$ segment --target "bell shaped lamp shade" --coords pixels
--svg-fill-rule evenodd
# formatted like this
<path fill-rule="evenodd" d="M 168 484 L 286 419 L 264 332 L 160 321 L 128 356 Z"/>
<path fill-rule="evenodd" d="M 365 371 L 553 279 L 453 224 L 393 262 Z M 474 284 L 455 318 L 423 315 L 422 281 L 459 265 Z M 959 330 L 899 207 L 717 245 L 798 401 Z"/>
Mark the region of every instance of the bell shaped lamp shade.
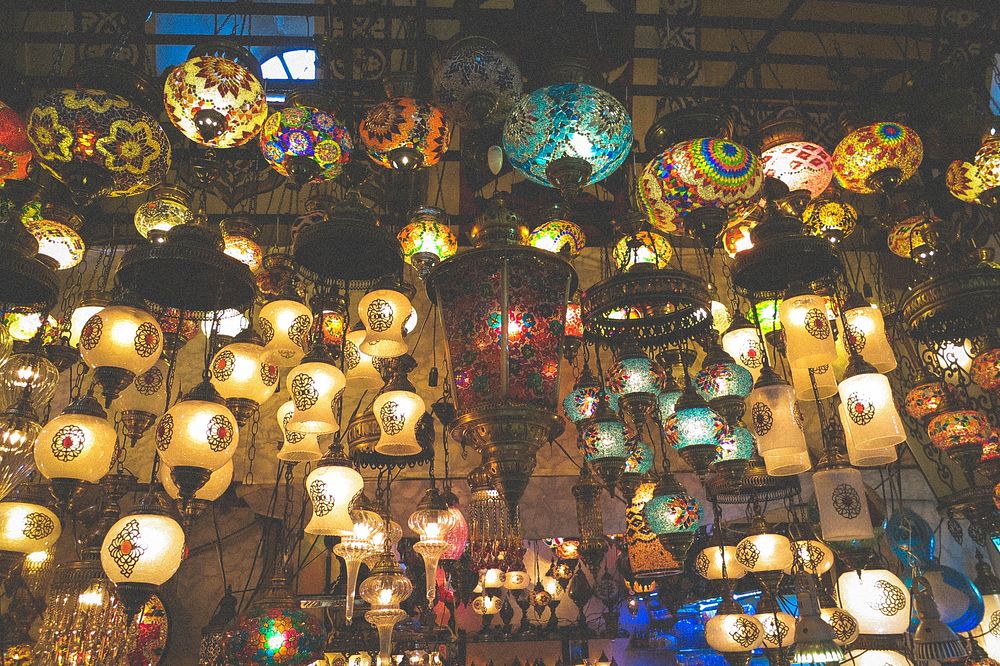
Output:
<path fill-rule="evenodd" d="M 344 356 L 344 366 L 347 380 L 353 387 L 366 388 L 377 388 L 382 386 L 384 382 L 379 370 L 382 365 L 381 359 L 361 351 L 359 346 L 365 339 L 367 334 L 362 326 L 349 332 L 345 335 Z"/>
<path fill-rule="evenodd" d="M 288 425 L 294 414 L 294 401 L 290 400 L 284 403 L 278 408 L 276 416 L 283 438 L 281 447 L 277 455 L 278 459 L 291 462 L 306 462 L 318 460 L 322 457 L 317 434 L 313 433 L 304 433 L 293 430 L 289 430 Z"/>
<path fill-rule="evenodd" d="M 765 355 L 760 338 L 756 329 L 742 314 L 737 313 L 726 331 L 722 334 L 721 343 L 724 350 L 739 364 L 750 372 L 754 382 L 758 379 L 764 364 Z"/>
<path fill-rule="evenodd" d="M 235 418 L 211 385 L 205 382 L 196 387 L 158 419 L 155 431 L 155 443 L 162 462 L 176 471 L 178 467 L 197 468 L 211 472 L 223 466 L 232 459 L 238 447 L 239 433 Z"/>
<path fill-rule="evenodd" d="M 859 357 L 854 357 L 849 365 L 844 378 L 839 385 L 838 392 L 847 417 L 844 428 L 850 431 L 851 443 L 858 449 L 885 449 L 905 441 L 906 433 L 901 419 L 895 405 L 891 388 L 888 379 Z"/>
<path fill-rule="evenodd" d="M 910 622 L 910 593 L 902 581 L 891 572 L 885 569 L 864 569 L 856 571 L 848 571 L 841 574 L 838 579 L 835 590 L 839 605 L 854 617 L 858 624 L 860 633 L 886 635 L 906 633 Z"/>
<path fill-rule="evenodd" d="M 365 327 L 366 337 L 359 345 L 359 350 L 372 356 L 386 358 L 401 356 L 407 352 L 408 346 L 403 337 L 403 329 L 412 308 L 410 301 L 404 294 L 394 289 L 386 289 L 371 290 L 359 302 L 358 310 L 360 321 Z"/>
<path fill-rule="evenodd" d="M 13 497 L 0 502 L 0 551 L 26 554 L 49 549 L 55 544 L 61 533 L 61 522 L 52 510 L 42 504 Z"/>
<path fill-rule="evenodd" d="M 854 467 L 843 466 L 817 470 L 813 476 L 814 488 L 820 516 L 820 524 L 824 540 L 834 542 L 839 542 L 871 539 L 875 536 L 861 472 Z"/>
<path fill-rule="evenodd" d="M 116 433 L 114 427 L 101 407 L 92 397 L 84 396 L 46 424 L 40 432 L 35 442 L 35 464 L 40 473 L 49 479 L 67 479 L 95 483 L 108 473 L 115 450 Z"/>
<path fill-rule="evenodd" d="M 764 631 L 759 621 L 754 617 L 745 613 L 741 607 L 730 600 L 721 604 L 715 616 L 709 619 L 705 626 L 705 640 L 711 648 L 724 654 L 731 653 L 748 653 L 762 645 Z"/>
<path fill-rule="evenodd" d="M 231 460 L 218 469 L 212 472 L 207 482 L 193 494 L 193 499 L 210 502 L 219 499 L 231 485 L 234 472 L 234 464 Z M 159 477 L 165 491 L 170 498 L 175 500 L 180 498 L 180 489 L 173 478 L 171 469 L 165 465 L 161 465 L 159 469 Z"/>
<path fill-rule="evenodd" d="M 791 377 L 796 399 L 805 402 L 813 402 L 817 396 L 823 401 L 837 394 L 838 386 L 835 370 L 832 365 L 827 364 L 814 368 L 791 368 Z M 815 389 L 812 383 L 815 382 Z"/>
<path fill-rule="evenodd" d="M 165 109 L 172 124 L 190 140 L 207 147 L 228 148 L 246 144 L 259 134 L 267 117 L 267 101 L 258 63 L 248 51 L 231 44 L 222 46 L 210 45 L 193 49 L 188 60 L 173 68 L 165 78 L 163 96 Z"/>
<path fill-rule="evenodd" d="M 834 336 L 827 315 L 826 303 L 823 297 L 812 293 L 789 293 L 779 307 L 779 316 L 786 343 L 786 355 L 791 367 L 810 368 L 831 364 L 836 360 L 836 348 Z"/>
<path fill-rule="evenodd" d="M 896 368 L 896 358 L 887 338 L 884 319 L 880 309 L 868 303 L 859 297 L 853 300 L 849 298 L 844 307 L 844 317 L 847 323 L 846 340 L 849 349 L 854 349 L 880 373 L 890 372 Z"/>
<path fill-rule="evenodd" d="M 330 360 L 317 357 L 309 357 L 289 372 L 287 379 L 288 391 L 294 406 L 294 412 L 288 423 L 288 429 L 296 432 L 321 435 L 333 433 L 340 429 L 336 414 L 336 405 L 338 397 L 346 385 L 345 375 Z"/>
<path fill-rule="evenodd" d="M 413 390 L 390 390 L 379 394 L 373 402 L 372 409 L 380 429 L 380 436 L 374 447 L 376 452 L 390 456 L 405 456 L 419 453 L 421 448 L 416 435 L 416 428 L 425 412 L 425 401 Z"/>
<path fill-rule="evenodd" d="M 348 536 L 353 533 L 354 525 L 350 513 L 350 504 L 355 495 L 363 489 L 364 481 L 360 474 L 350 466 L 350 462 L 339 453 L 323 459 L 306 479 L 306 489 L 312 505 L 312 517 L 303 530 L 309 534 L 328 536 Z"/>
<path fill-rule="evenodd" d="M 300 301 L 289 298 L 282 298 L 268 303 L 261 308 L 258 319 L 260 331 L 266 351 L 275 354 L 274 360 L 280 367 L 291 367 L 299 363 L 305 354 L 308 344 L 308 336 L 312 323 L 312 317 L 310 309 Z"/>
<path fill-rule="evenodd" d="M 758 450 L 762 457 L 782 458 L 789 459 L 800 457 L 807 451 L 801 416 L 797 406 L 793 387 L 777 376 L 768 366 L 757 381 L 754 389 L 746 399 L 751 429 L 757 438 Z M 799 472 L 790 469 L 786 471 L 777 467 L 767 471 L 771 474 L 794 474 Z"/>
<path fill-rule="evenodd" d="M 278 381 L 278 367 L 272 356 L 262 345 L 251 342 L 233 342 L 220 349 L 212 359 L 210 367 L 212 384 L 224 400 L 246 400 L 259 405 L 264 403 L 275 391 Z"/>
<path fill-rule="evenodd" d="M 879 122 L 853 130 L 837 146 L 833 155 L 834 173 L 840 186 L 847 190 L 861 194 L 890 191 L 915 174 L 921 163 L 923 155 L 923 147 L 919 136 L 910 128 L 895 122 Z"/>
<path fill-rule="evenodd" d="M 727 545 L 722 547 L 716 545 L 703 548 L 695 558 L 694 568 L 697 573 L 708 580 L 723 580 L 723 568 L 725 568 L 725 578 L 732 580 L 741 578 L 748 573 L 746 569 L 736 558 L 736 547 Z"/>

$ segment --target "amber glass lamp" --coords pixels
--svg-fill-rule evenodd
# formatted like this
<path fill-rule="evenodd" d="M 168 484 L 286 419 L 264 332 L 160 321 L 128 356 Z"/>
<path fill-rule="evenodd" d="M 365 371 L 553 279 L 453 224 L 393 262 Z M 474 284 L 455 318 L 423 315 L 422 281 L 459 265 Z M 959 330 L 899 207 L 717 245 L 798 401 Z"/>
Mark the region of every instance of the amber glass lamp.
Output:
<path fill-rule="evenodd" d="M 339 448 L 335 447 L 318 463 L 316 468 L 307 476 L 305 484 L 312 506 L 312 517 L 303 529 L 308 534 L 328 536 L 350 536 L 355 528 L 350 513 L 350 501 L 363 489 L 364 481 Z"/>
<path fill-rule="evenodd" d="M 83 225 L 83 218 L 63 205 L 49 203 L 42 205 L 34 201 L 23 208 L 21 221 L 38 243 L 38 254 L 51 260 L 57 270 L 66 270 L 79 264 L 83 259 L 87 247 L 77 230 Z"/>
<path fill-rule="evenodd" d="M 619 271 L 626 272 L 631 270 L 658 269 L 666 268 L 673 255 L 673 248 L 665 236 L 655 232 L 640 231 L 634 234 L 624 236 L 617 242 L 612 251 L 613 260 Z"/>
<path fill-rule="evenodd" d="M 719 606 L 714 616 L 708 620 L 705 626 L 705 639 L 709 646 L 723 655 L 730 666 L 747 666 L 751 652 L 762 644 L 764 631 L 759 621 L 751 615 L 747 614 L 728 592 L 728 596 Z"/>
<path fill-rule="evenodd" d="M 445 222 L 446 218 L 444 211 L 433 207 L 419 207 L 411 213 L 409 223 L 401 229 L 397 236 L 406 262 L 412 265 L 422 280 L 434 266 L 457 253 L 458 242 L 454 234 Z"/>
<path fill-rule="evenodd" d="M 835 341 L 827 315 L 826 303 L 822 296 L 815 294 L 800 286 L 789 289 L 779 307 L 780 324 L 783 331 L 786 347 L 786 355 L 791 366 L 801 368 L 813 368 L 832 363 L 836 360 L 836 350 Z"/>
<path fill-rule="evenodd" d="M 155 242 L 163 242 L 168 231 L 177 225 L 194 223 L 194 214 L 191 210 L 189 193 L 179 185 L 161 185 L 152 191 L 146 203 L 138 207 L 134 215 L 134 225 L 137 231 L 142 237 Z"/>
<path fill-rule="evenodd" d="M 122 392 L 118 399 L 117 404 L 124 434 L 136 441 L 154 424 L 156 419 L 166 409 L 166 381 L 169 371 L 169 367 L 165 359 L 161 359 L 150 370 L 138 375 L 134 379 Z"/>
<path fill-rule="evenodd" d="M 53 363 L 40 353 L 31 351 L 26 351 L 10 355 L 0 363 L 0 404 L 13 405 L 25 395 L 29 397 L 33 405 L 37 409 L 42 407 L 52 399 L 59 377 L 59 372 Z"/>
<path fill-rule="evenodd" d="M 184 530 L 155 496 L 147 496 L 138 504 L 133 512 L 124 516 L 111 526 L 104 538 L 101 548 L 101 562 L 106 575 L 114 583 L 130 620 L 136 615 L 156 589 L 172 577 L 180 566 L 185 550 Z"/>
<path fill-rule="evenodd" d="M 275 362 L 281 367 L 292 367 L 299 363 L 305 354 L 308 346 L 308 335 L 312 322 L 311 310 L 293 294 L 286 294 L 284 297 L 270 301 L 261 308 L 258 321 L 262 338 L 266 350 L 273 353 Z"/>
<path fill-rule="evenodd" d="M 416 429 L 425 412 L 425 403 L 407 377 L 407 373 L 417 365 L 408 354 L 395 359 L 387 359 L 388 379 L 381 392 L 377 395 L 372 404 L 372 409 L 380 429 L 379 439 L 374 448 L 376 452 L 389 456 L 405 456 L 417 454 L 422 450 L 417 438 Z"/>
<path fill-rule="evenodd" d="M 582 229 L 575 223 L 568 219 L 562 205 L 557 203 L 550 208 L 545 222 L 532 230 L 527 239 L 527 244 L 537 248 L 575 258 L 582 252 L 586 244 L 586 237 Z"/>
<path fill-rule="evenodd" d="M 257 241 L 260 231 L 259 227 L 250 219 L 244 216 L 230 216 L 220 221 L 220 226 L 223 243 L 223 253 L 245 264 L 253 272 L 257 272 L 262 266 L 262 250 Z"/>
<path fill-rule="evenodd" d="M 81 482 L 95 483 L 109 472 L 115 449 L 116 433 L 105 412 L 93 397 L 85 395 L 66 408 L 61 414 L 48 422 L 39 433 L 35 443 L 35 464 L 39 471 L 52 482 L 53 492 L 64 503 L 76 492 Z"/>
<path fill-rule="evenodd" d="M 107 406 L 138 374 L 144 373 L 155 365 L 163 348 L 163 334 L 160 326 L 154 317 L 144 310 L 120 304 L 112 304 L 102 309 L 91 317 L 81 329 L 79 349 L 84 362 L 95 371 L 95 376 L 102 388 Z"/>
<path fill-rule="evenodd" d="M 363 599 L 369 603 L 372 609 L 365 613 L 365 619 L 377 628 L 380 646 L 379 659 L 380 663 L 388 663 L 392 648 L 392 635 L 395 625 L 406 617 L 406 612 L 399 607 L 400 603 L 408 598 L 412 592 L 412 583 L 402 572 L 401 568 L 387 551 L 375 562 L 370 575 L 360 586 L 360 593 Z"/>
<path fill-rule="evenodd" d="M 353 386 L 364 388 L 377 388 L 382 386 L 384 382 L 380 370 L 384 364 L 383 359 L 372 356 L 362 351 L 359 346 L 365 339 L 367 334 L 363 326 L 359 321 L 345 337 L 344 356 L 346 379 Z"/>
<path fill-rule="evenodd" d="M 233 458 L 239 442 L 239 433 L 235 417 L 209 381 L 202 381 L 158 419 L 155 431 L 155 444 L 162 462 L 172 469 L 172 475 L 184 498 L 190 497 L 209 480 L 211 473 L 223 466 Z"/>
<path fill-rule="evenodd" d="M 61 533 L 61 523 L 56 513 L 29 492 L 20 488 L 0 503 L 0 551 L 24 554 L 47 550 L 55 544 Z"/>
<path fill-rule="evenodd" d="M 35 442 L 41 428 L 31 403 L 30 395 L 23 393 L 20 399 L 0 412 L 0 457 L 3 461 L 0 471 L 0 500 L 7 496 L 15 487 L 29 478 L 34 471 L 33 452 Z"/>

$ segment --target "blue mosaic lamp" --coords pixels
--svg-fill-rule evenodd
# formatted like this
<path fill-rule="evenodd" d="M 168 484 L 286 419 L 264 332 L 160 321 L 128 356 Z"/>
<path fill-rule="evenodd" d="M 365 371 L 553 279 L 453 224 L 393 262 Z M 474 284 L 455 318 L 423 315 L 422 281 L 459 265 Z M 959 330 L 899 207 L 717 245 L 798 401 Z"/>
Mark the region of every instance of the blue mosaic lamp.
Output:
<path fill-rule="evenodd" d="M 743 367 L 719 345 L 715 344 L 708 349 L 701 369 L 693 379 L 694 388 L 702 398 L 707 401 L 710 407 L 725 418 L 730 427 L 734 427 L 743 416 L 746 408 L 745 400 L 753 388 L 753 377 L 750 371 Z"/>
<path fill-rule="evenodd" d="M 535 183 L 560 189 L 568 200 L 579 188 L 604 180 L 622 164 L 631 149 L 633 137 L 630 116 L 622 104 L 609 93 L 585 83 L 562 83 L 543 87 L 524 96 L 516 103 L 509 116 L 503 131 L 503 147 L 511 165 Z"/>
<path fill-rule="evenodd" d="M 729 433 L 720 439 L 717 459 L 710 465 L 711 470 L 734 478 L 741 478 L 755 449 L 755 439 L 751 431 L 741 421 L 729 428 Z"/>
<path fill-rule="evenodd" d="M 707 472 L 711 463 L 717 458 L 720 442 L 729 432 L 729 427 L 725 419 L 709 406 L 704 400 L 689 383 L 675 405 L 675 412 L 663 422 L 664 436 L 686 462 L 701 476 Z"/>
<path fill-rule="evenodd" d="M 643 509 L 648 527 L 658 538 L 663 547 L 671 553 L 677 561 L 683 561 L 695 537 L 695 533 L 702 522 L 703 511 L 699 502 L 687 492 L 668 470 L 656 485 L 652 496 Z"/>
<path fill-rule="evenodd" d="M 659 418 L 661 423 L 665 422 L 667 418 L 674 414 L 676 405 L 683 392 L 681 388 L 671 374 L 666 373 L 666 380 L 658 397 L 658 404 Z"/>
<path fill-rule="evenodd" d="M 625 463 L 624 470 L 618 482 L 618 487 L 622 492 L 624 497 L 630 504 L 644 476 L 652 471 L 655 455 L 652 446 L 638 437 L 628 442 L 628 456 Z"/>
<path fill-rule="evenodd" d="M 629 345 L 624 349 L 616 362 L 608 371 L 607 384 L 609 392 L 617 396 L 625 413 L 637 424 L 640 424 L 657 409 L 659 394 L 666 381 L 666 376 L 661 366 L 651 359 L 639 348 Z"/>
<path fill-rule="evenodd" d="M 590 369 L 589 365 L 585 364 L 580 377 L 576 382 L 573 389 L 563 401 L 563 409 L 567 418 L 579 428 L 585 427 L 587 423 L 580 423 L 588 421 L 596 416 L 599 403 L 602 395 L 608 398 L 610 410 L 617 413 L 619 400 L 617 396 L 609 393 L 602 389 L 599 382 Z"/>
<path fill-rule="evenodd" d="M 624 423 L 611 409 L 609 399 L 603 395 L 599 401 L 596 414 L 585 427 L 580 430 L 579 446 L 584 458 L 601 476 L 610 494 L 614 496 L 617 482 L 624 470 L 629 453 Z"/>

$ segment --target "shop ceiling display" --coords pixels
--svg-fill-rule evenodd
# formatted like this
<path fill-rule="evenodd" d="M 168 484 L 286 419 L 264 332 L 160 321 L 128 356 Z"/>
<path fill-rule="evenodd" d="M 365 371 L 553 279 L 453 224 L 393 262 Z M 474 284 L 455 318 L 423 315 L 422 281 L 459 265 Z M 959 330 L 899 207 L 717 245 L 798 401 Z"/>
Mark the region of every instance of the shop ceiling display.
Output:
<path fill-rule="evenodd" d="M 838 145 L 819 145 L 798 113 L 766 119 L 756 136 L 737 136 L 724 108 L 701 106 L 661 114 L 638 152 L 627 105 L 584 63 L 564 61 L 526 95 L 517 61 L 489 39 L 467 36 L 449 45 L 422 91 L 412 70 L 393 77 L 386 101 L 364 107 L 331 87 L 296 91 L 270 111 L 260 66 L 249 50 L 223 39 L 200 44 L 163 78 L 162 99 L 148 77 L 118 58 L 83 59 L 70 72 L 74 85 L 43 92 L 23 115 L 0 102 L 0 304 L 0 577 L 16 579 L 28 554 L 54 552 L 60 533 L 75 524 L 80 554 L 58 564 L 36 637 L 0 645 L 44 663 L 122 664 L 150 599 L 183 569 L 193 525 L 228 494 L 235 462 L 252 470 L 261 419 L 276 419 L 282 438 L 270 515 L 282 519 L 265 535 L 262 591 L 243 609 L 227 594 L 201 641 L 200 664 L 286 664 L 386 663 L 410 647 L 442 643 L 432 610 L 465 601 L 483 621 L 479 638 L 618 636 L 618 609 L 646 606 L 672 618 L 711 600 L 703 640 L 732 666 L 745 666 L 759 648 L 773 664 L 927 660 L 988 664 L 999 657 L 994 600 L 1000 586 L 982 558 L 975 582 L 935 561 L 932 531 L 897 503 L 902 459 L 914 459 L 926 473 L 953 532 L 989 549 L 1000 536 L 1000 313 L 1000 265 L 993 262 L 1000 186 L 1000 142 L 983 93 L 982 144 L 945 167 L 923 164 L 924 144 L 904 113 L 852 123 Z M 223 165 L 215 151 L 252 150 L 293 189 L 339 184 L 340 199 L 317 204 L 294 234 L 264 237 L 250 210 L 210 219 L 207 192 Z M 502 155 L 516 173 L 481 197 L 471 230 L 451 224 L 439 201 L 421 201 L 413 184 L 446 164 L 452 125 L 492 136 L 491 169 Z M 572 488 L 578 539 L 553 541 L 544 574 L 523 537 L 537 511 L 524 500 L 539 457 L 565 454 L 581 469 Z M 306 533 L 346 565 L 341 585 L 297 598 L 295 555 Z M 114 198 L 135 209 L 135 231 L 88 240 L 86 216 Z M 601 187 L 618 198 L 613 223 L 590 250 L 579 210 Z M 425 466 L 426 494 L 409 516 L 391 512 L 392 479 Z M 448 476 L 451 441 L 476 458 L 468 505 L 461 505 Z M 179 350 L 202 343 L 199 379 L 179 392 Z M 625 534 L 606 536 L 604 491 L 624 501 Z M 154 459 L 148 479 L 136 479 L 125 463 L 138 447 Z M 172 177 L 171 160 L 190 160 L 196 187 L 191 192 Z M 447 650 L 412 648 L 408 663 L 450 663 Z M 537 185 L 538 215 L 521 213 L 516 190 Z M 574 260 L 600 257 L 597 279 L 582 284 Z M 415 206 L 407 216 L 388 209 L 393 190 L 406 190 Z M 546 446 L 562 437 L 567 419 L 575 426 L 577 453 Z M 556 610 L 568 598 L 580 619 L 561 628 Z M 16 592 L 1 621 L 32 612 Z M 595 597 L 605 608 L 597 628 L 583 609 Z M 68 378 L 70 404 L 52 400 L 61 376 Z M 119 503 L 139 484 L 143 497 L 124 512 Z M 418 290 L 433 304 L 429 313 L 416 310 Z M 958 588 L 972 610 L 953 612 Z M 875 492 L 870 469 L 891 479 Z M 429 344 L 434 365 L 416 372 Z M 353 408 L 344 395 L 365 392 Z"/>

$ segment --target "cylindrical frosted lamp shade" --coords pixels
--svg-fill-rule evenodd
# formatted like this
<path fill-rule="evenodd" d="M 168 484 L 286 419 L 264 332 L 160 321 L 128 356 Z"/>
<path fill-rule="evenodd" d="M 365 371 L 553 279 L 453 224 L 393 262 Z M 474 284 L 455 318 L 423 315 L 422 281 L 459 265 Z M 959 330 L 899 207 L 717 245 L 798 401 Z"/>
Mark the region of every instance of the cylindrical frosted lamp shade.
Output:
<path fill-rule="evenodd" d="M 901 419 L 894 403 L 891 389 L 887 377 L 877 373 L 864 373 L 843 379 L 838 390 L 847 418 L 843 428 L 850 430 L 853 445 L 859 449 L 883 449 L 905 441 L 906 433 Z"/>
<path fill-rule="evenodd" d="M 212 384 L 224 399 L 247 399 L 262 405 L 274 392 L 278 382 L 278 367 L 269 352 L 261 345 L 245 342 L 235 342 L 225 346 L 215 354 L 210 367 Z"/>
<path fill-rule="evenodd" d="M 155 318 L 146 311 L 122 305 L 111 305 L 100 310 L 86 322 L 81 330 L 79 348 L 83 359 L 89 367 L 116 367 L 138 374 L 148 371 L 158 360 L 162 350 L 163 338 L 161 329 Z"/>
<path fill-rule="evenodd" d="M 761 646 L 763 639 L 763 628 L 758 620 L 751 615 L 735 614 L 717 614 L 708 620 L 705 626 L 705 640 L 711 648 L 721 653 L 734 652 L 748 652 Z"/>
<path fill-rule="evenodd" d="M 854 445 L 852 433 L 845 425 L 843 428 L 848 456 L 850 464 L 856 467 L 876 467 L 894 462 L 898 457 L 896 444 L 887 447 L 878 449 L 860 449 Z M 848 418 L 845 407 L 841 402 L 838 406 L 839 416 L 842 424 L 846 424 Z"/>
<path fill-rule="evenodd" d="M 297 300 L 283 299 L 269 302 L 261 308 L 258 319 L 260 332 L 266 351 L 274 353 L 274 362 L 283 367 L 293 367 L 304 357 L 309 342 L 308 337 L 312 322 L 311 312 L 307 306 Z"/>
<path fill-rule="evenodd" d="M 345 375 L 331 362 L 306 361 L 289 372 L 287 380 L 288 392 L 293 402 L 294 412 L 286 427 L 290 430 L 304 433 L 327 434 L 336 432 L 339 428 L 336 412 L 337 398 L 346 385 Z"/>
<path fill-rule="evenodd" d="M 788 297 L 779 305 L 779 315 L 785 338 L 787 358 L 791 367 L 807 368 L 833 364 L 836 359 L 836 347 L 834 337 L 827 316 L 826 304 L 822 296 L 811 294 Z"/>
<path fill-rule="evenodd" d="M 138 583 L 161 585 L 171 578 L 180 566 L 184 552 L 185 536 L 180 524 L 170 516 L 157 514 L 131 514 L 123 517 L 114 524 L 105 536 L 101 548 L 101 563 L 106 574 L 114 583 Z"/>
<path fill-rule="evenodd" d="M 413 455 L 419 453 L 421 449 L 416 437 L 416 428 L 425 411 L 425 402 L 417 393 L 403 390 L 392 390 L 378 395 L 373 402 L 372 408 L 381 432 L 378 442 L 374 446 L 375 451 L 384 455 L 393 456 Z"/>
<path fill-rule="evenodd" d="M 376 358 L 360 350 L 359 345 L 364 341 L 366 334 L 364 330 L 353 330 L 345 335 L 344 356 L 344 365 L 347 381 L 351 383 L 352 387 L 365 388 L 380 388 L 384 382 L 378 368 L 381 364 L 381 359 Z"/>
<path fill-rule="evenodd" d="M 105 418 L 83 414 L 70 414 L 64 413 L 49 421 L 42 429 L 35 441 L 34 454 L 36 468 L 48 479 L 63 478 L 95 483 L 108 473 L 114 453 L 116 437 L 114 426 Z"/>
<path fill-rule="evenodd" d="M 288 400 L 279 407 L 276 414 L 278 423 L 283 435 L 282 445 L 277 454 L 278 459 L 293 462 L 302 462 L 315 461 L 322 457 L 318 439 L 319 435 L 312 433 L 302 433 L 288 429 L 288 424 L 294 413 L 294 404 L 293 400 Z"/>
<path fill-rule="evenodd" d="M 763 366 L 764 354 L 758 334 L 755 328 L 738 328 L 726 332 L 722 337 L 722 348 L 739 364 L 750 372 L 754 381 L 758 379 Z"/>
<path fill-rule="evenodd" d="M 733 580 L 741 578 L 747 574 L 747 570 L 736 558 L 736 547 L 727 545 L 721 548 L 717 546 L 709 546 L 700 551 L 696 557 L 694 566 L 697 573 L 708 580 L 723 580 L 723 563 L 724 561 L 726 578 Z"/>
<path fill-rule="evenodd" d="M 798 456 L 807 451 L 801 416 L 796 403 L 793 388 L 784 382 L 755 388 L 747 399 L 747 411 L 752 429 L 757 439 L 759 453 L 763 456 Z"/>
<path fill-rule="evenodd" d="M 905 634 L 910 622 L 910 594 L 901 580 L 887 569 L 865 569 L 858 571 L 848 571 L 841 574 L 838 579 L 836 590 L 839 605 L 858 621 L 860 634 Z"/>
<path fill-rule="evenodd" d="M 404 355 L 408 350 L 408 345 L 403 338 L 403 329 L 412 307 L 408 298 L 403 294 L 393 289 L 377 289 L 366 294 L 360 301 L 358 307 L 359 319 L 365 327 L 366 333 L 365 340 L 358 345 L 360 350 L 370 355 L 381 358 L 389 358 Z"/>
<path fill-rule="evenodd" d="M 214 501 L 223 495 L 231 484 L 234 472 L 234 464 L 231 460 L 218 469 L 212 472 L 207 482 L 194 493 L 193 500 Z M 165 491 L 170 498 L 177 500 L 180 496 L 180 490 L 172 478 L 170 468 L 162 464 L 159 468 L 159 476 Z"/>
<path fill-rule="evenodd" d="M 185 466 L 196 467 L 213 471 L 220 468 L 232 459 L 238 447 L 239 435 L 235 418 L 226 405 L 206 400 L 191 399 L 178 401 L 157 422 L 155 432 L 155 443 L 162 462 L 170 467 Z"/>
<path fill-rule="evenodd" d="M 328 536 L 350 536 L 353 532 L 353 522 L 350 515 L 350 502 L 358 492 L 362 490 L 364 483 L 360 474 L 350 466 L 333 465 L 319 466 L 311 472 L 306 480 L 306 489 L 312 504 L 312 517 L 303 530 L 309 534 Z"/>
<path fill-rule="evenodd" d="M 54 545 L 61 533 L 61 522 L 53 511 L 43 505 L 17 500 L 0 501 L 0 550 L 25 554 L 48 549 Z"/>
<path fill-rule="evenodd" d="M 808 451 L 785 453 L 781 449 L 777 452 L 770 454 L 762 455 L 768 475 L 777 477 L 782 476 L 790 476 L 800 474 L 809 470 L 812 465 Z"/>
<path fill-rule="evenodd" d="M 837 394 L 838 386 L 835 372 L 831 365 L 824 365 L 813 369 L 813 378 L 810 377 L 809 368 L 791 368 L 792 383 L 797 400 L 808 402 L 814 401 L 817 393 L 820 399 L 825 400 Z M 815 378 L 816 388 L 815 394 L 812 382 Z"/>
<path fill-rule="evenodd" d="M 887 338 L 883 316 L 878 307 L 866 306 L 844 310 L 844 318 L 847 324 L 846 344 L 860 354 L 864 360 L 871 364 L 881 373 L 886 373 L 895 369 L 897 364 L 895 356 Z"/>
<path fill-rule="evenodd" d="M 819 470 L 813 474 L 814 488 L 820 516 L 820 522 L 824 540 L 837 542 L 842 541 L 863 540 L 872 538 L 874 533 L 861 471 L 852 467 Z"/>

